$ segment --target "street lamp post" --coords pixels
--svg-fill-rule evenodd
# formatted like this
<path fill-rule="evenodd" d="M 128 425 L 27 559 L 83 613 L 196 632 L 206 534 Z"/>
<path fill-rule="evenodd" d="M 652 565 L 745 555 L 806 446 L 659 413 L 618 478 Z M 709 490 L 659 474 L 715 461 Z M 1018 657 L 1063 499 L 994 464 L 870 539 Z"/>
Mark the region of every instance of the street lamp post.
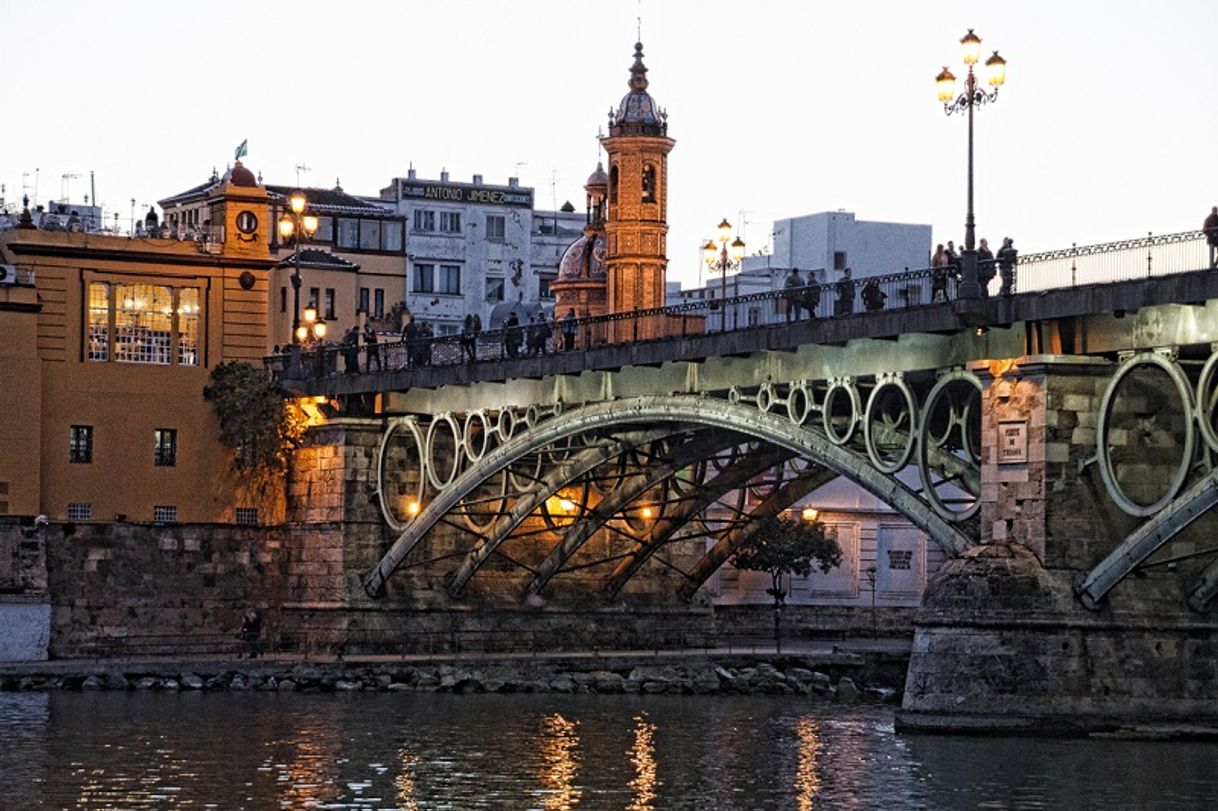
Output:
<path fill-rule="evenodd" d="M 729 270 L 739 266 L 743 258 L 745 250 L 745 242 L 738 236 L 729 243 L 732 227 L 725 217 L 718 227 L 718 238 L 721 246 L 716 246 L 714 240 L 709 240 L 703 248 L 705 262 L 711 270 L 721 272 L 721 295 L 720 299 L 721 321 L 721 331 L 726 331 L 727 325 L 726 300 L 726 276 Z"/>
<path fill-rule="evenodd" d="M 973 67 L 979 59 L 981 39 L 970 28 L 960 42 L 963 49 L 963 60 L 967 67 L 964 92 L 956 96 L 955 77 L 946 66 L 936 78 L 939 100 L 943 103 L 945 114 L 967 113 L 968 125 L 967 178 L 967 204 L 965 244 L 961 257 L 962 276 L 957 293 L 959 299 L 974 299 L 980 296 L 975 240 L 973 178 L 973 108 L 997 100 L 999 87 L 1005 82 L 1005 61 L 996 51 L 985 61 L 987 83 L 993 89 L 989 91 L 980 86 Z"/>
<path fill-rule="evenodd" d="M 317 216 L 308 211 L 308 200 L 302 191 L 296 190 L 289 197 L 289 207 L 278 221 L 278 229 L 281 237 L 286 241 L 296 235 L 295 243 L 294 266 L 291 282 L 293 289 L 293 310 L 292 343 L 297 346 L 304 344 L 308 339 L 321 340 L 325 334 L 325 321 L 317 318 L 316 302 L 312 303 L 312 318 L 306 318 L 303 324 L 301 320 L 300 299 L 300 290 L 302 283 L 300 271 L 300 257 L 303 241 L 312 237 L 319 225 Z"/>

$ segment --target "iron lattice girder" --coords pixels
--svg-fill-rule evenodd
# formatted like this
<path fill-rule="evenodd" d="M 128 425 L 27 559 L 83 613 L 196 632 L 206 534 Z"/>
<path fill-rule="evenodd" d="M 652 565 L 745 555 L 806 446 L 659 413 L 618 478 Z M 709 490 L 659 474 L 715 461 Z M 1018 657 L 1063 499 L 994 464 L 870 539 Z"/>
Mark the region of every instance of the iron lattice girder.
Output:
<path fill-rule="evenodd" d="M 551 437 L 543 443 L 535 441 L 536 428 L 512 438 L 483 457 L 479 464 L 465 471 L 440 493 L 405 527 L 374 569 L 363 576 L 365 590 L 374 597 L 380 594 L 388 577 L 401 566 L 402 562 L 424 536 L 471 492 L 486 481 L 537 449 L 558 439 L 583 432 L 573 431 L 563 435 Z M 683 429 L 677 426 L 662 429 L 634 432 L 615 442 L 611 441 L 588 449 L 579 455 L 588 464 L 587 468 L 563 480 L 563 483 L 590 470 L 621 453 L 624 449 L 668 436 Z M 535 505 L 521 516 L 520 521 L 537 507 Z"/>
<path fill-rule="evenodd" d="M 617 440 L 585 450 L 551 468 L 538 482 L 537 486 L 517 498 L 511 509 L 498 523 L 490 533 L 479 540 L 450 578 L 447 589 L 451 597 L 457 597 L 468 581 L 513 531 L 551 496 L 566 484 L 627 451 L 672 435 L 675 431 L 671 427 L 627 433 Z"/>
<path fill-rule="evenodd" d="M 600 402 L 560 414 L 513 438 L 484 457 L 480 466 L 463 474 L 430 503 L 395 542 L 379 563 L 364 578 L 365 588 L 372 597 L 380 594 L 388 577 L 432 525 L 489 476 L 531 451 L 567 437 L 614 426 L 674 424 L 683 428 L 704 427 L 736 431 L 790 450 L 848 478 L 906 517 L 951 555 L 958 555 L 972 542 L 900 481 L 874 469 L 865 458 L 845 448 L 837 446 L 810 429 L 794 424 L 791 420 L 747 406 L 696 395 L 651 395 L 634 398 Z"/>
<path fill-rule="evenodd" d="M 823 467 L 803 472 L 793 479 L 784 483 L 759 504 L 751 514 L 752 520 L 737 528 L 724 534 L 712 548 L 705 553 L 688 574 L 688 582 L 682 586 L 681 596 L 688 600 L 692 598 L 701 585 L 721 566 L 730 559 L 733 553 L 760 528 L 761 524 L 757 519 L 776 515 L 837 476 Z"/>
<path fill-rule="evenodd" d="M 673 535 L 686 525 L 690 519 L 700 513 L 727 493 L 739 489 L 765 470 L 777 464 L 784 464 L 795 455 L 791 451 L 766 446 L 753 452 L 729 467 L 703 486 L 699 495 L 685 503 L 671 515 L 666 515 L 663 525 L 655 528 L 650 539 L 638 541 L 629 556 L 623 559 L 610 575 L 605 584 L 605 591 L 611 595 L 617 594 L 653 554 L 669 542 Z M 728 528 L 735 525 L 734 521 L 728 524 Z"/>
<path fill-rule="evenodd" d="M 571 556 L 607 522 L 640 496 L 689 465 L 719 453 L 739 443 L 741 438 L 735 433 L 724 434 L 717 431 L 708 436 L 692 438 L 674 450 L 668 460 L 637 475 L 609 494 L 588 514 L 573 522 L 537 570 L 537 574 L 525 589 L 525 600 L 538 594 Z"/>
<path fill-rule="evenodd" d="M 1218 468 L 1215 468 L 1196 482 L 1183 494 L 1132 532 L 1119 546 L 1081 578 L 1075 589 L 1081 602 L 1088 608 L 1095 609 L 1101 600 L 1110 590 L 1160 548 L 1211 508 L 1218 503 Z M 1211 589 L 1207 592 L 1205 575 L 1188 600 L 1195 609 L 1199 600 L 1202 607 L 1214 593 Z"/>

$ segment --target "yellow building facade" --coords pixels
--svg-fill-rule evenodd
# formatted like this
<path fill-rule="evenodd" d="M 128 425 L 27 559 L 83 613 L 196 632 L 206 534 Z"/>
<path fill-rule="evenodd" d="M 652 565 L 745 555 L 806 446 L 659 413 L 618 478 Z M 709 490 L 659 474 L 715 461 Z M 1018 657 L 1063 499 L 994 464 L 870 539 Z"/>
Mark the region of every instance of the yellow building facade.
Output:
<path fill-rule="evenodd" d="M 213 368 L 226 361 L 246 361 L 260 367 L 268 342 L 269 280 L 275 262 L 261 230 L 272 224 L 266 190 L 257 185 L 227 182 L 210 194 L 214 220 L 206 234 L 190 240 L 116 236 L 20 228 L 0 232 L 0 263 L 14 270 L 17 284 L 0 285 L 0 403 L 10 418 L 0 422 L 0 515 L 45 515 L 53 521 L 259 522 L 278 518 L 247 495 L 231 468 L 231 452 L 219 442 L 218 422 L 202 391 Z"/>

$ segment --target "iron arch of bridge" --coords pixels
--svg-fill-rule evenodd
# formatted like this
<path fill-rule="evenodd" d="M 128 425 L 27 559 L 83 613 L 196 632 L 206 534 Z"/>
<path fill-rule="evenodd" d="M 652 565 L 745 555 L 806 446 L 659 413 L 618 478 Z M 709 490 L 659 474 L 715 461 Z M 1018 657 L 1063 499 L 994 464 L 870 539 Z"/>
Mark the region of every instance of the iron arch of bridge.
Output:
<path fill-rule="evenodd" d="M 375 567 L 363 576 L 364 587 L 372 597 L 382 594 L 385 583 L 424 536 L 478 486 L 528 454 L 570 437 L 628 426 L 674 424 L 694 428 L 712 428 L 730 431 L 789 450 L 859 485 L 904 516 L 944 549 L 947 554 L 955 556 L 972 544 L 968 538 L 898 479 L 872 468 L 866 456 L 854 452 L 785 417 L 739 403 L 698 395 L 647 396 L 600 402 L 561 413 L 512 438 L 485 455 L 478 466 L 467 469 L 429 503 L 401 533 Z M 462 567 L 475 562 L 472 551 Z M 477 550 L 482 561 L 491 550 Z"/>

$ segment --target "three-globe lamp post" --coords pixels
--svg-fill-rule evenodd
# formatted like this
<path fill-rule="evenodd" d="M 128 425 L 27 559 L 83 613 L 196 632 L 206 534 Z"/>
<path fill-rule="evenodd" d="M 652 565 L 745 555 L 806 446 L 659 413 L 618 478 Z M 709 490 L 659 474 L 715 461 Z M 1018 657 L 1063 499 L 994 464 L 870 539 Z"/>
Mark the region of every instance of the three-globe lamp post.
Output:
<path fill-rule="evenodd" d="M 960 42 L 963 50 L 963 60 L 967 68 L 964 91 L 957 96 L 955 86 L 956 78 L 946 66 L 936 78 L 939 100 L 943 103 L 945 114 L 967 113 L 968 125 L 967 178 L 967 208 L 964 250 L 961 255 L 962 276 L 957 295 L 961 300 L 980 297 L 975 239 L 973 177 L 973 108 L 996 100 L 999 87 L 1004 83 L 1006 62 L 996 51 L 985 62 L 986 82 L 992 90 L 981 87 L 974 68 L 979 59 L 981 40 L 970 28 Z"/>
<path fill-rule="evenodd" d="M 284 242 L 295 237 L 294 267 L 291 282 L 293 289 L 293 309 L 292 342 L 299 345 L 322 340 L 326 333 L 326 322 L 318 317 L 316 302 L 311 302 L 301 320 L 300 293 L 302 282 L 300 270 L 302 243 L 314 235 L 319 227 L 318 217 L 309 211 L 307 198 L 302 191 L 296 190 L 290 196 L 288 202 L 289 206 L 278 222 L 278 231 Z"/>
<path fill-rule="evenodd" d="M 728 271 L 739 266 L 744 256 L 746 244 L 739 236 L 731 240 L 732 225 L 724 218 L 718 227 L 718 238 L 720 245 L 716 247 L 715 240 L 709 240 L 703 248 L 705 261 L 709 268 L 721 274 L 721 294 L 720 298 L 721 320 L 721 331 L 727 330 L 726 296 L 726 278 Z"/>

